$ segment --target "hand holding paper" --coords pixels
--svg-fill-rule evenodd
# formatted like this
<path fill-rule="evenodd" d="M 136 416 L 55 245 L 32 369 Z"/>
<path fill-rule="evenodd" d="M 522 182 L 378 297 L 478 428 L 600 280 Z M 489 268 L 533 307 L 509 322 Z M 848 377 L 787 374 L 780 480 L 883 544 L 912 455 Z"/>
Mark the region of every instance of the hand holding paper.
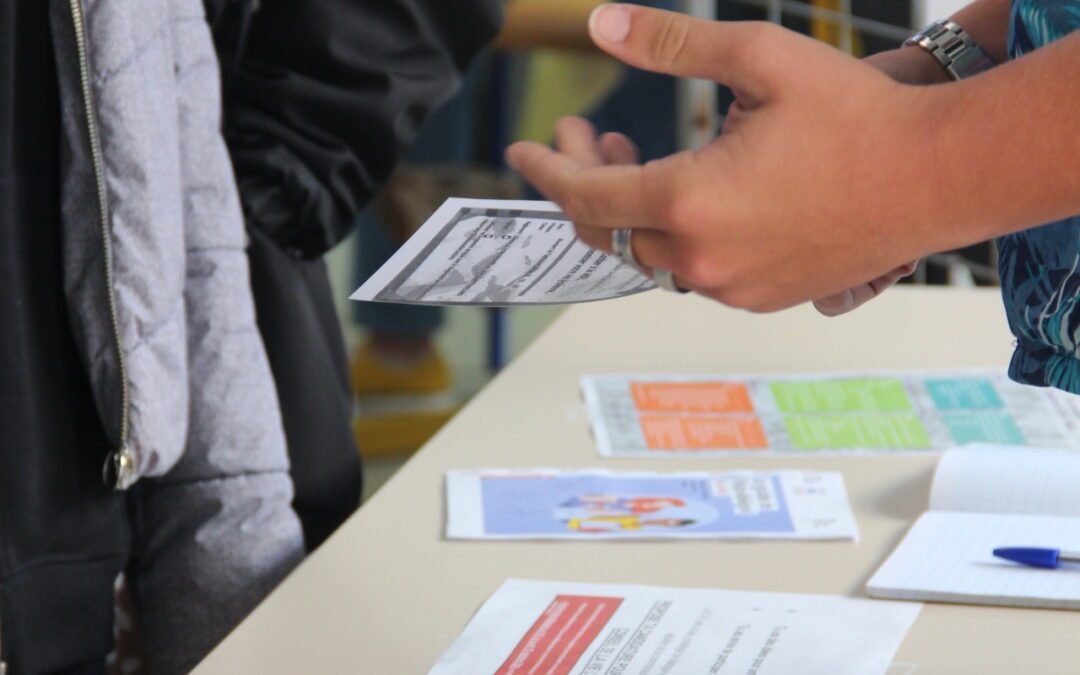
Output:
<path fill-rule="evenodd" d="M 949 229 L 939 227 L 934 209 L 942 185 L 927 174 L 924 146 L 931 140 L 921 117 L 925 109 L 919 89 L 898 84 L 879 71 L 814 40 L 766 23 L 699 21 L 679 14 L 626 5 L 606 5 L 594 12 L 590 28 L 595 44 L 631 66 L 662 73 L 717 81 L 732 87 L 738 99 L 728 112 L 722 135 L 701 149 L 679 153 L 639 166 L 599 166 L 582 163 L 576 154 L 533 143 L 518 143 L 508 149 L 507 162 L 570 215 L 587 243 L 609 251 L 612 228 L 634 228 L 635 253 L 643 265 L 675 271 L 680 285 L 734 306 L 767 312 L 832 294 L 880 277 L 934 249 Z M 858 178 L 859 190 L 851 190 L 852 177 Z"/>

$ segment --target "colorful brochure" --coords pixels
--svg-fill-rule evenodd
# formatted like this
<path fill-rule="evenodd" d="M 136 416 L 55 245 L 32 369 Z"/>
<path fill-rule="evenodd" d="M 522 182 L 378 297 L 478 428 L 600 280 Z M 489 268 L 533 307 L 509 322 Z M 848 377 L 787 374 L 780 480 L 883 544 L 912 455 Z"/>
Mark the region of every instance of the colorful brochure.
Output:
<path fill-rule="evenodd" d="M 654 375 L 603 375 L 584 377 L 582 385 L 595 440 L 602 456 L 689 454 L 881 452 L 912 451 L 940 451 L 969 442 L 1080 449 L 1080 398 L 1053 390 L 1016 384 L 999 370 L 804 375 L 800 376 Z"/>

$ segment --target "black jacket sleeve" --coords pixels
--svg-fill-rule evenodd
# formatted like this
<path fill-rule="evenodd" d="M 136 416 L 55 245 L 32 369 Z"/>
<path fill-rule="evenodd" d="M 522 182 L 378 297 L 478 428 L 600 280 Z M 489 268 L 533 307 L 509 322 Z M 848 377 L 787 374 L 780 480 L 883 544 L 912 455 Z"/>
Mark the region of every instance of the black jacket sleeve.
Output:
<path fill-rule="evenodd" d="M 493 37 L 501 21 L 501 0 L 262 0 L 261 4 L 228 0 L 206 0 L 223 66 L 226 114 L 225 133 L 233 160 L 247 219 L 292 255 L 318 257 L 347 234 L 357 213 L 389 175 L 399 157 L 433 109 L 452 95 L 471 59 Z"/>

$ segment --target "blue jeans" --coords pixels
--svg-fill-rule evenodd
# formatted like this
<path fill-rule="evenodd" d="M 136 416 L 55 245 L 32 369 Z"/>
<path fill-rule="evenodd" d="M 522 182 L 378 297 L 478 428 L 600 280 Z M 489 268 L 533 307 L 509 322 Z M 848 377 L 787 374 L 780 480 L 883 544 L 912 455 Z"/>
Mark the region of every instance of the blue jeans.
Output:
<path fill-rule="evenodd" d="M 671 77 L 627 67 L 620 83 L 587 117 L 596 127 L 599 133 L 618 131 L 628 136 L 638 147 L 643 162 L 673 154 L 677 150 L 676 129 L 676 79 Z M 631 0 L 636 4 L 667 10 L 675 10 L 675 0 Z"/>
<path fill-rule="evenodd" d="M 454 97 L 435 112 L 422 130 L 406 161 L 429 164 L 466 164 L 471 159 L 474 143 L 472 128 L 474 117 L 472 113 L 477 87 L 475 71 L 466 78 L 462 88 Z M 443 315 L 441 308 L 412 305 L 400 305 L 385 303 L 358 302 L 353 305 L 354 321 L 378 335 L 423 338 L 435 332 L 442 323 Z M 363 283 L 385 263 L 403 243 L 379 219 L 370 207 L 362 213 L 358 220 L 357 253 L 358 284 Z"/>

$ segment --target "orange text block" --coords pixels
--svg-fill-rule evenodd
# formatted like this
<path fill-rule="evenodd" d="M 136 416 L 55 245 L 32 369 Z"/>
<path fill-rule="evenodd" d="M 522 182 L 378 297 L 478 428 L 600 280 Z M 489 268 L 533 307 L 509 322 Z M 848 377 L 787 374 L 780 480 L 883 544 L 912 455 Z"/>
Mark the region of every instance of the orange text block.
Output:
<path fill-rule="evenodd" d="M 691 412 L 714 413 L 748 413 L 754 410 L 748 389 L 744 383 L 734 382 L 632 382 L 630 386 L 632 395 L 638 410 L 644 412 Z"/>
<path fill-rule="evenodd" d="M 640 421 L 647 448 L 655 450 L 687 449 L 692 450 L 721 449 L 763 449 L 769 446 L 761 421 L 755 417 L 729 417 L 723 418 L 660 416 L 641 416 Z"/>

